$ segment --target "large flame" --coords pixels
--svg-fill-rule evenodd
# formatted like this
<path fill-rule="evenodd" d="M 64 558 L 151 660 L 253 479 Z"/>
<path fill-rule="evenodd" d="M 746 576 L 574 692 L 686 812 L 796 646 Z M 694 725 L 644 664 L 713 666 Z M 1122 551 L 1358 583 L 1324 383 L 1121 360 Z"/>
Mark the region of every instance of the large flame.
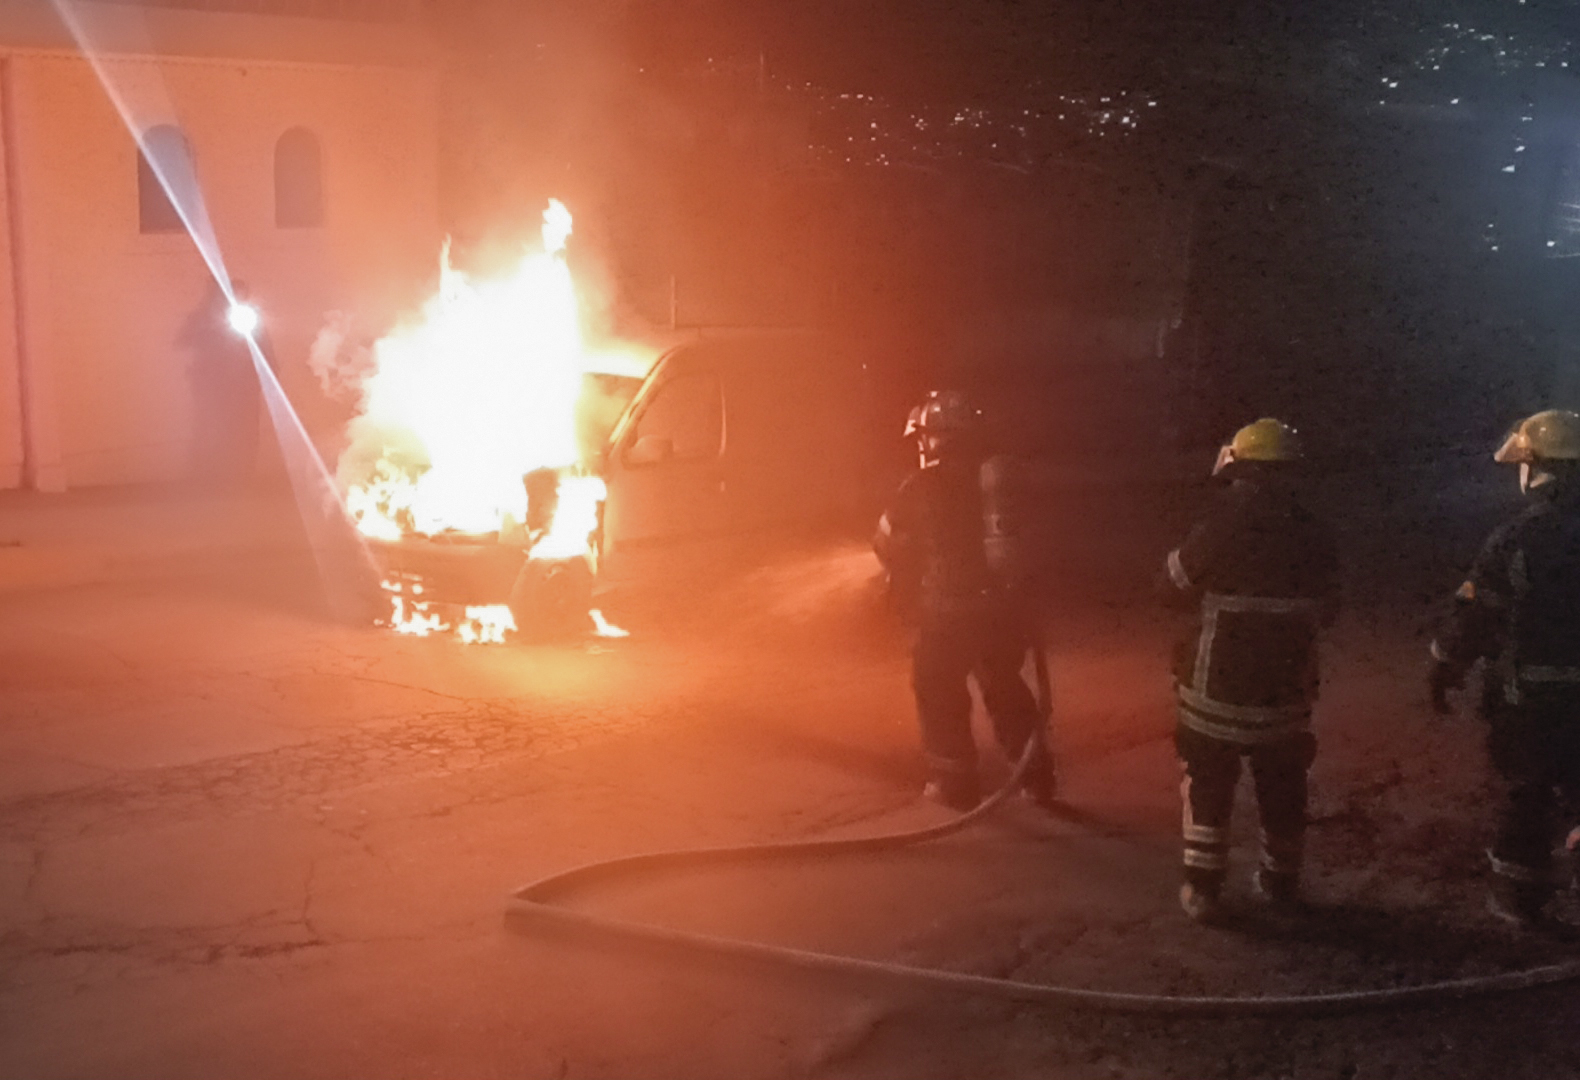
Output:
<path fill-rule="evenodd" d="M 564 256 L 573 221 L 564 204 L 552 199 L 542 221 L 543 250 L 527 254 L 509 275 L 493 280 L 473 280 L 451 267 L 447 243 L 442 253 L 439 287 L 417 318 L 375 343 L 361 383 L 362 411 L 350 427 L 351 443 L 341 467 L 347 508 L 361 533 L 384 542 L 446 533 L 495 534 L 504 542 L 520 542 L 533 559 L 593 559 L 591 545 L 605 491 L 602 479 L 580 472 L 576 417 L 588 364 L 575 285 Z M 394 608 L 389 625 L 413 635 L 452 630 L 464 641 L 500 641 L 515 625 L 506 606 L 467 607 L 464 619 L 442 619 L 411 583 L 385 581 Z M 529 532 L 527 473 L 558 471 L 551 521 L 537 521 Z"/>
<path fill-rule="evenodd" d="M 525 257 L 512 274 L 494 281 L 473 281 L 452 268 L 445 245 L 438 293 L 426 304 L 421 318 L 374 345 L 375 368 L 363 384 L 363 412 L 357 423 L 385 433 L 385 450 L 372 479 L 351 486 L 347 505 L 364 534 L 388 540 L 410 533 L 431 535 L 447 531 L 489 533 L 525 519 L 526 497 L 522 477 L 534 469 L 569 467 L 578 462 L 575 411 L 582 384 L 584 349 L 574 283 L 563 255 L 571 218 L 563 204 L 552 200 L 543 225 L 544 250 Z"/>

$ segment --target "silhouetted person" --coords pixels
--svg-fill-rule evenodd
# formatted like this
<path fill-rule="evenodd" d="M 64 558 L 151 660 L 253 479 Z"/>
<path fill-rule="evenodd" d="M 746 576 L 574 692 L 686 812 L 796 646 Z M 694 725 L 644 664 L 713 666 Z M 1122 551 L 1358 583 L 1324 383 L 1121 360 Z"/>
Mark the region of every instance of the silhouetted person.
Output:
<path fill-rule="evenodd" d="M 186 321 L 179 342 L 193 354 L 188 369 L 193 408 L 191 456 L 192 475 L 201 482 L 218 487 L 243 483 L 255 474 L 259 440 L 261 390 L 247 333 L 233 322 L 233 306 L 217 283 Z M 250 332 L 266 359 L 272 355 L 267 332 L 260 322 Z M 250 294 L 244 282 L 232 283 L 237 305 L 250 305 Z"/>

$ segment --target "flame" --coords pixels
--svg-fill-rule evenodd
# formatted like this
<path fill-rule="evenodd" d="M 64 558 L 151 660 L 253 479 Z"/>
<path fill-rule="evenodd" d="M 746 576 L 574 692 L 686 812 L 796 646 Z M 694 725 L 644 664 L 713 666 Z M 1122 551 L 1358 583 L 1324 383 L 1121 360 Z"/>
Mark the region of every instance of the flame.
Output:
<path fill-rule="evenodd" d="M 448 243 L 441 256 L 440 287 L 417 320 L 375 343 L 373 370 L 363 382 L 363 412 L 352 428 L 381 434 L 382 450 L 371 478 L 361 478 L 348 488 L 348 508 L 364 534 L 386 539 L 409 533 L 432 535 L 448 530 L 486 534 L 525 517 L 524 474 L 535 469 L 570 467 L 578 460 L 574 411 L 582 388 L 584 350 L 575 288 L 563 253 L 570 226 L 569 212 L 556 200 L 545 214 L 544 251 L 527 255 L 510 275 L 493 281 L 472 281 L 450 266 Z"/>
<path fill-rule="evenodd" d="M 490 605 L 470 605 L 465 608 L 465 620 L 457 626 L 457 635 L 463 643 L 503 644 L 507 633 L 517 629 L 513 615 L 507 604 Z"/>
<path fill-rule="evenodd" d="M 450 627 L 428 602 L 416 598 L 424 591 L 420 584 L 411 585 L 411 596 L 406 596 L 406 587 L 400 582 L 385 579 L 380 586 L 391 593 L 392 614 L 386 624 L 398 633 L 414 636 L 425 637 L 432 633 L 448 631 Z"/>
<path fill-rule="evenodd" d="M 467 644 L 503 644 L 507 634 L 517 629 L 513 614 L 506 604 L 464 606 L 464 617 L 453 625 L 445 619 L 432 602 L 421 598 L 425 590 L 419 582 L 408 586 L 397 580 L 385 579 L 380 585 L 391 594 L 392 609 L 391 618 L 380 621 L 398 633 L 421 637 L 453 631 L 459 640 Z"/>
<path fill-rule="evenodd" d="M 630 632 L 609 622 L 600 609 L 593 608 L 589 610 L 589 614 L 593 621 L 596 635 L 600 637 L 611 638 L 624 638 L 630 636 Z"/>
<path fill-rule="evenodd" d="M 441 253 L 439 286 L 418 317 L 375 343 L 360 385 L 362 411 L 349 427 L 350 443 L 339 467 L 348 511 L 362 534 L 384 542 L 451 532 L 497 535 L 501 542 L 521 541 L 531 559 L 595 559 L 593 540 L 606 490 L 601 478 L 580 472 L 576 412 L 590 358 L 583 339 L 577 293 L 564 255 L 573 220 L 563 203 L 550 199 L 542 224 L 542 250 L 526 254 L 511 273 L 496 280 L 473 280 L 451 267 L 448 242 Z M 389 625 L 400 632 L 421 635 L 452 630 L 465 642 L 498 642 L 516 626 L 505 606 L 470 607 L 453 624 L 394 582 L 384 583 L 393 600 Z M 526 475 L 544 470 L 557 473 L 552 521 L 535 521 L 529 534 Z"/>
<path fill-rule="evenodd" d="M 530 549 L 529 559 L 563 559 L 590 554 L 590 539 L 598 527 L 598 511 L 606 496 L 606 487 L 602 478 L 594 476 L 570 475 L 561 478 L 558 489 L 559 503 L 550 526 Z"/>
<path fill-rule="evenodd" d="M 572 216 L 563 203 L 556 199 L 550 199 L 548 207 L 544 214 L 544 221 L 541 232 L 545 251 L 552 254 L 561 252 L 565 249 L 567 240 L 572 233 Z"/>

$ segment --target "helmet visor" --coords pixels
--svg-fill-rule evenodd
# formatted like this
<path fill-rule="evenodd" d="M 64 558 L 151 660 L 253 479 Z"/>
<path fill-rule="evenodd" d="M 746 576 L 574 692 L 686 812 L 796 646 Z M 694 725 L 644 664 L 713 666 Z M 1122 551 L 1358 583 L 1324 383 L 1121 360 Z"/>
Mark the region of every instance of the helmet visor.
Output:
<path fill-rule="evenodd" d="M 1521 421 L 1510 428 L 1494 454 L 1494 461 L 1501 464 L 1524 464 L 1534 460 L 1533 448 L 1525 428 L 1525 422 Z"/>
<path fill-rule="evenodd" d="M 1212 472 L 1213 477 L 1219 475 L 1231 464 L 1237 459 L 1232 445 L 1224 445 L 1218 453 Z"/>

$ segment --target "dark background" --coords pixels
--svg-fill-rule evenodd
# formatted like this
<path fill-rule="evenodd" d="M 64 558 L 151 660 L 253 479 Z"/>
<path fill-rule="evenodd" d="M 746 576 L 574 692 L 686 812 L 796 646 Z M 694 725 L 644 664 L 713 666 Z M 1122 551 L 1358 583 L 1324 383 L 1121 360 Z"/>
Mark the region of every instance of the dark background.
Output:
<path fill-rule="evenodd" d="M 1338 0 L 1321 4 L 1110 0 L 1052 4 L 1002 0 L 414 0 L 166 0 L 174 6 L 417 21 L 434 37 L 444 68 L 444 212 L 462 258 L 483 269 L 520 249 L 552 194 L 577 213 L 575 256 L 618 330 L 670 325 L 823 325 L 866 339 L 896 400 L 943 381 L 998 389 L 1022 404 L 1050 448 L 1118 452 L 1208 446 L 1248 419 L 1271 412 L 1300 423 L 1321 453 L 1388 458 L 1483 446 L 1524 411 L 1580 400 L 1576 315 L 1580 305 L 1580 4 L 1566 0 Z"/>

